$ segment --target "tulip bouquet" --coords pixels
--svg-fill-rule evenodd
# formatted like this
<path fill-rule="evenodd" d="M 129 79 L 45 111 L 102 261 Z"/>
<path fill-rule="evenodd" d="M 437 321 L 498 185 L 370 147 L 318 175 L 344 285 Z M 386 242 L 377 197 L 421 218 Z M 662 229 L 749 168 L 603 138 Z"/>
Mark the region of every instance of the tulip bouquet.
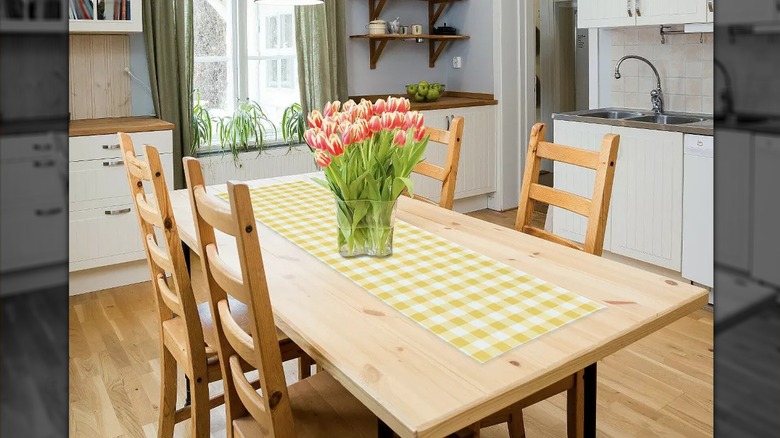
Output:
<path fill-rule="evenodd" d="M 337 101 L 328 103 L 322 112 L 315 110 L 308 116 L 309 129 L 304 134 L 305 141 L 313 148 L 316 163 L 323 169 L 327 181 L 317 181 L 335 194 L 339 250 L 342 256 L 349 257 L 361 255 L 384 257 L 392 254 L 392 236 L 396 200 L 406 190 L 413 194 L 413 184 L 409 176 L 415 166 L 422 160 L 428 142 L 421 113 L 410 111 L 410 103 L 407 99 L 390 97 L 372 102 L 363 99 L 359 104 L 351 100 L 343 104 Z"/>

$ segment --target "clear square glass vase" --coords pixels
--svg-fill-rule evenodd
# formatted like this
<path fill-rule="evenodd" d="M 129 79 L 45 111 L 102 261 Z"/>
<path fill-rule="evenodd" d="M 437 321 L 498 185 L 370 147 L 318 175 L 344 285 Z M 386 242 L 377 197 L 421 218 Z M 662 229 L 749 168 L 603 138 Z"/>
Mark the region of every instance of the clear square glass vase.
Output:
<path fill-rule="evenodd" d="M 337 241 L 340 255 L 344 257 L 357 257 L 361 256 L 378 257 L 387 257 L 393 254 L 393 236 L 397 201 L 379 201 L 361 200 L 345 201 L 336 199 L 337 230 Z"/>

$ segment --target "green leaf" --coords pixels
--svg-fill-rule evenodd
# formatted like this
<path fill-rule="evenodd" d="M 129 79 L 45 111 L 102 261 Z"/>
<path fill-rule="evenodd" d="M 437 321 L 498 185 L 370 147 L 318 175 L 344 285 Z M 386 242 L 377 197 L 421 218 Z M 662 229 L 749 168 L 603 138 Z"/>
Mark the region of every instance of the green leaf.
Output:
<path fill-rule="evenodd" d="M 396 177 L 393 182 L 393 186 L 392 199 L 397 199 L 401 194 L 405 188 L 409 191 L 409 195 L 413 197 L 413 182 L 410 178 L 402 177 Z"/>

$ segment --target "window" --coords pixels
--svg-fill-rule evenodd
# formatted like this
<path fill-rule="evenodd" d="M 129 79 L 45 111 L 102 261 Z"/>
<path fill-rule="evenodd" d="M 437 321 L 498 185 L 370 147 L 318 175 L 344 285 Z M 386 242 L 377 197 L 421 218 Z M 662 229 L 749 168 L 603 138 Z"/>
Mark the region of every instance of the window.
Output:
<path fill-rule="evenodd" d="M 194 88 L 199 91 L 202 103 L 214 118 L 232 115 L 238 99 L 250 99 L 259 103 L 276 128 L 277 134 L 275 139 L 273 129 L 269 129 L 266 144 L 282 142 L 281 123 L 283 112 L 289 105 L 300 101 L 297 73 L 297 58 L 295 44 L 294 7 L 282 5 L 259 5 L 250 0 L 194 0 Z M 213 143 L 218 143 L 215 126 Z"/>

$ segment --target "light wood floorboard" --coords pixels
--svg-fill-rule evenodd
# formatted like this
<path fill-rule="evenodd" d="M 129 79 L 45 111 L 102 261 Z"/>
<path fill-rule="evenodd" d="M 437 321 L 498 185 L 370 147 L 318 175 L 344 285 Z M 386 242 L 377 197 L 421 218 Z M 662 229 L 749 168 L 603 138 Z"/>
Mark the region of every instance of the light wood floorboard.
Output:
<path fill-rule="evenodd" d="M 159 394 L 158 340 L 154 300 L 150 283 L 132 285 L 70 297 L 70 433 L 72 437 L 155 437 Z M 711 311 L 702 309 L 607 358 L 599 364 L 598 409 L 598 435 L 605 437 L 710 437 L 713 432 L 713 320 Z M 560 395 L 524 410 L 528 437 L 565 437 L 565 397 Z M 504 213 L 483 211 L 472 215 L 501 225 L 514 223 L 514 211 Z M 212 410 L 212 437 L 223 437 L 225 424 L 223 407 Z M 506 428 L 500 425 L 483 431 L 483 438 L 508 438 Z M 297 380 L 295 362 L 289 362 L 284 368 L 289 383 Z M 176 436 L 188 436 L 188 421 L 176 426 Z M 184 375 L 180 375 L 178 392 L 180 406 L 184 399 Z M 204 299 L 203 292 L 197 285 L 201 281 L 193 280 L 199 299 Z M 212 392 L 221 390 L 220 384 L 212 384 Z M 536 217 L 543 222 L 545 216 L 541 211 Z M 193 268 L 200 264 L 194 258 Z M 193 276 L 201 275 L 196 268 Z"/>

